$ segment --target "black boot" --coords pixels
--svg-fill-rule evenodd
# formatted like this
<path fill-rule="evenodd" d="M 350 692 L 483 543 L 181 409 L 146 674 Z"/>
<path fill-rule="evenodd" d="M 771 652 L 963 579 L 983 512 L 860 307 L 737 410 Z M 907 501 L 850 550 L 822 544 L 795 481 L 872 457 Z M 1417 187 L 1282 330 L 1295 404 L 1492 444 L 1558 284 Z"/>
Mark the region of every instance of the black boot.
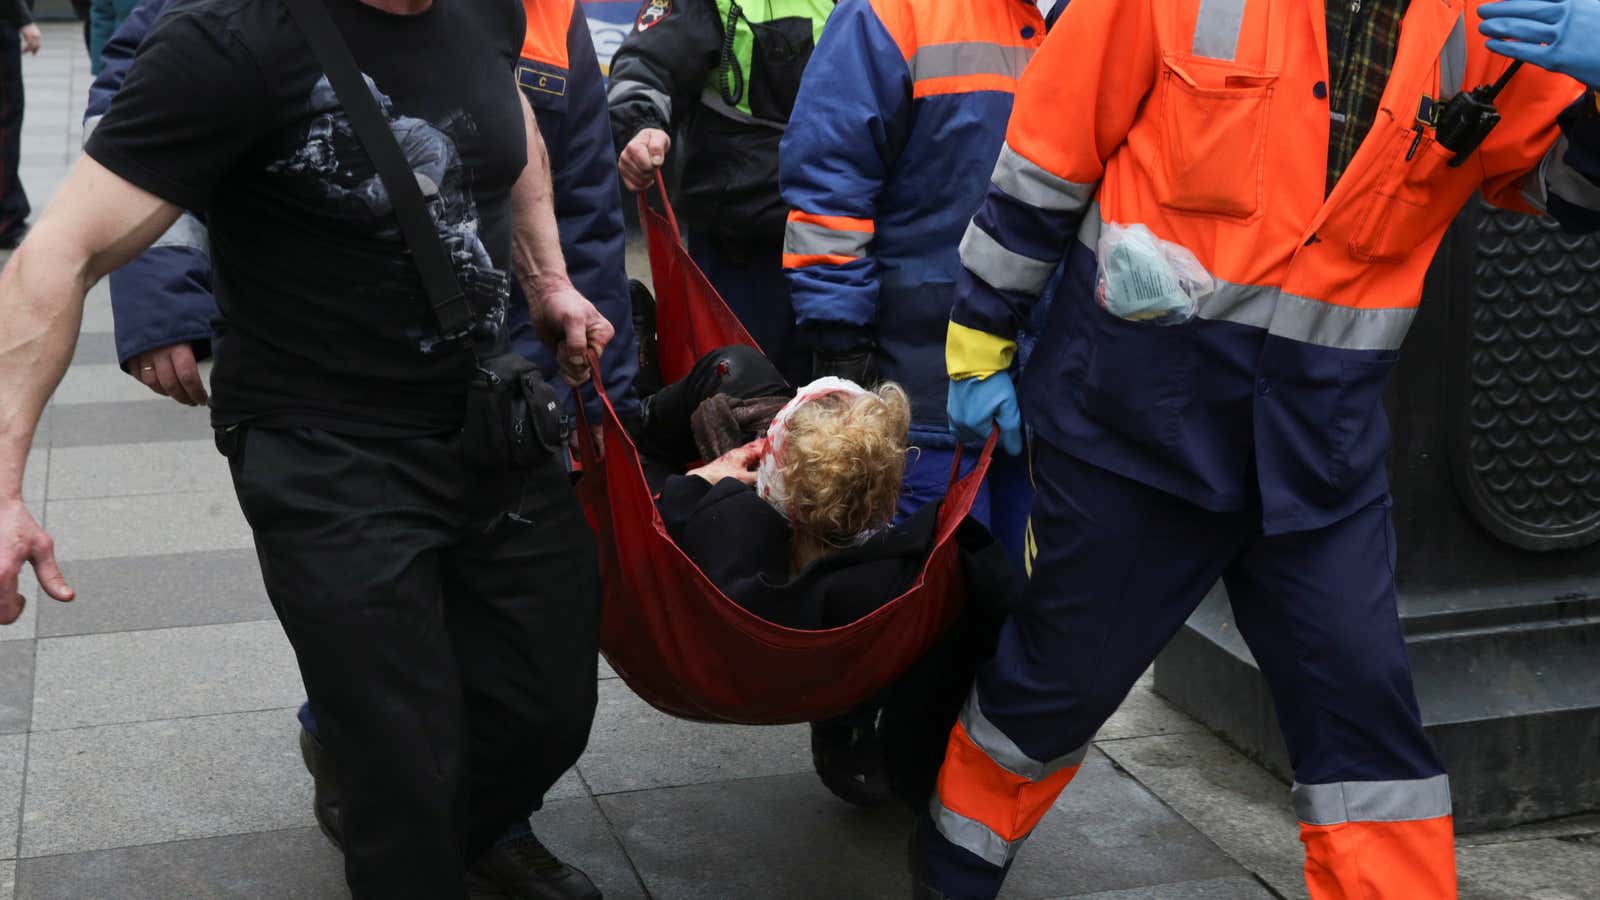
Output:
<path fill-rule="evenodd" d="M 878 710 L 876 706 L 868 706 L 837 718 L 811 724 L 811 741 L 814 769 L 825 786 L 834 794 L 847 802 L 866 807 L 874 807 L 885 803 L 891 796 L 882 753 L 882 745 L 878 731 Z"/>
<path fill-rule="evenodd" d="M 584 872 L 561 861 L 533 835 L 529 835 L 499 844 L 484 853 L 468 872 L 466 885 L 471 899 L 504 898 L 511 900 L 601 900 L 602 894 Z"/>
<path fill-rule="evenodd" d="M 313 808 L 314 816 L 323 833 L 334 846 L 342 850 L 342 833 L 340 819 L 341 803 L 334 777 L 333 765 L 320 741 L 302 726 L 299 741 L 304 763 L 313 780 Z"/>

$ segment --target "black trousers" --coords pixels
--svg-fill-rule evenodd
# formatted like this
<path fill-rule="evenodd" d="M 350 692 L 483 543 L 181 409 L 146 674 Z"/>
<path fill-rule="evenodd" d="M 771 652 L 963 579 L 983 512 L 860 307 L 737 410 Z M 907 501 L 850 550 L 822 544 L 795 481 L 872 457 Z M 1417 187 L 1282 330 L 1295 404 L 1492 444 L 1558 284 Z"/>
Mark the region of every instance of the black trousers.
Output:
<path fill-rule="evenodd" d="M 217 435 L 254 537 L 268 593 L 292 645 L 342 792 L 347 878 L 355 898 L 461 898 L 464 869 L 511 824 L 538 806 L 546 790 L 577 760 L 586 743 L 596 704 L 599 581 L 593 539 L 563 467 L 555 460 L 528 472 L 485 473 L 464 464 L 456 435 L 395 440 L 359 438 L 306 429 L 281 430 L 240 428 Z"/>
<path fill-rule="evenodd" d="M 31 212 L 31 206 L 19 177 L 19 169 L 24 108 L 24 91 L 21 56 L 21 41 L 18 30 L 13 27 L 0 27 L 0 155 L 4 155 L 0 162 L 0 236 L 6 235 L 24 224 Z"/>

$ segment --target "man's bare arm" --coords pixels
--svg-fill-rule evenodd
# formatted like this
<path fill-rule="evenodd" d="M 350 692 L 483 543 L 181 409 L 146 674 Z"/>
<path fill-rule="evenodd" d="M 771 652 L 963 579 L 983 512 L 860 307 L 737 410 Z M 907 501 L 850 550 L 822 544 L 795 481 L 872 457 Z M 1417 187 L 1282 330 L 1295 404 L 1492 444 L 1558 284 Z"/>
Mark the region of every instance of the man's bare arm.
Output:
<path fill-rule="evenodd" d="M 544 339 L 554 347 L 565 379 L 575 386 L 590 378 L 584 352 L 591 351 L 598 355 L 615 334 L 611 325 L 572 285 L 568 277 L 555 216 L 549 158 L 530 105 L 518 87 L 517 91 L 524 116 L 528 162 L 512 193 L 513 264 L 529 304 L 533 323 Z"/>
<path fill-rule="evenodd" d="M 44 590 L 59 601 L 73 597 L 56 567 L 50 539 L 34 521 L 21 500 L 23 468 L 42 408 L 66 371 L 76 342 L 86 293 L 99 279 L 149 247 L 177 218 L 181 210 L 119 178 L 91 158 L 83 156 L 0 275 L 0 403 L 0 623 L 10 623 L 20 614 L 22 598 L 16 594 L 17 578 L 24 560 L 32 560 Z"/>

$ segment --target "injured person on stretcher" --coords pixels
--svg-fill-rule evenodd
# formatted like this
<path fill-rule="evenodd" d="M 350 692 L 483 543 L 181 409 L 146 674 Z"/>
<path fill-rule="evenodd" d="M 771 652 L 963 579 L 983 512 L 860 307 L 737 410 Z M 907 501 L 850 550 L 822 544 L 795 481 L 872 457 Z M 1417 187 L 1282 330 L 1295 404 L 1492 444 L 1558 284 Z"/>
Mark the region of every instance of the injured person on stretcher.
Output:
<path fill-rule="evenodd" d="M 732 345 L 703 356 L 686 377 L 645 399 L 638 443 L 659 510 L 670 536 L 725 595 L 752 613 L 776 624 L 799 629 L 823 629 L 846 625 L 868 615 L 908 589 L 918 576 L 935 539 L 937 503 L 891 527 L 906 462 L 910 409 L 905 391 L 890 383 L 870 391 L 846 380 L 825 377 L 795 392 L 757 349 Z"/>

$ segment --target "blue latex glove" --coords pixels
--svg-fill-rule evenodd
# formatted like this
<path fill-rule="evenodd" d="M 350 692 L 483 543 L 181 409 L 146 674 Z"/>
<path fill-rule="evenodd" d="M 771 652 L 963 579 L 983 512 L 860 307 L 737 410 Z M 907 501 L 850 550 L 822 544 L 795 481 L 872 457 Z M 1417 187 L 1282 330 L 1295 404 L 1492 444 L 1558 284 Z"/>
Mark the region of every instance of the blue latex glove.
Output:
<path fill-rule="evenodd" d="M 1565 74 L 1593 88 L 1600 87 L 1600 0 L 1503 0 L 1481 6 L 1479 12 L 1483 19 L 1480 25 L 1480 32 L 1490 39 L 1486 45 L 1489 50 L 1552 71 Z"/>
<path fill-rule="evenodd" d="M 994 424 L 999 424 L 1003 449 L 1011 455 L 1020 455 L 1023 451 L 1022 422 L 1014 385 L 1008 373 L 1001 372 L 982 378 L 972 378 L 951 381 L 948 392 L 947 411 L 951 431 L 963 442 L 986 442 Z"/>

